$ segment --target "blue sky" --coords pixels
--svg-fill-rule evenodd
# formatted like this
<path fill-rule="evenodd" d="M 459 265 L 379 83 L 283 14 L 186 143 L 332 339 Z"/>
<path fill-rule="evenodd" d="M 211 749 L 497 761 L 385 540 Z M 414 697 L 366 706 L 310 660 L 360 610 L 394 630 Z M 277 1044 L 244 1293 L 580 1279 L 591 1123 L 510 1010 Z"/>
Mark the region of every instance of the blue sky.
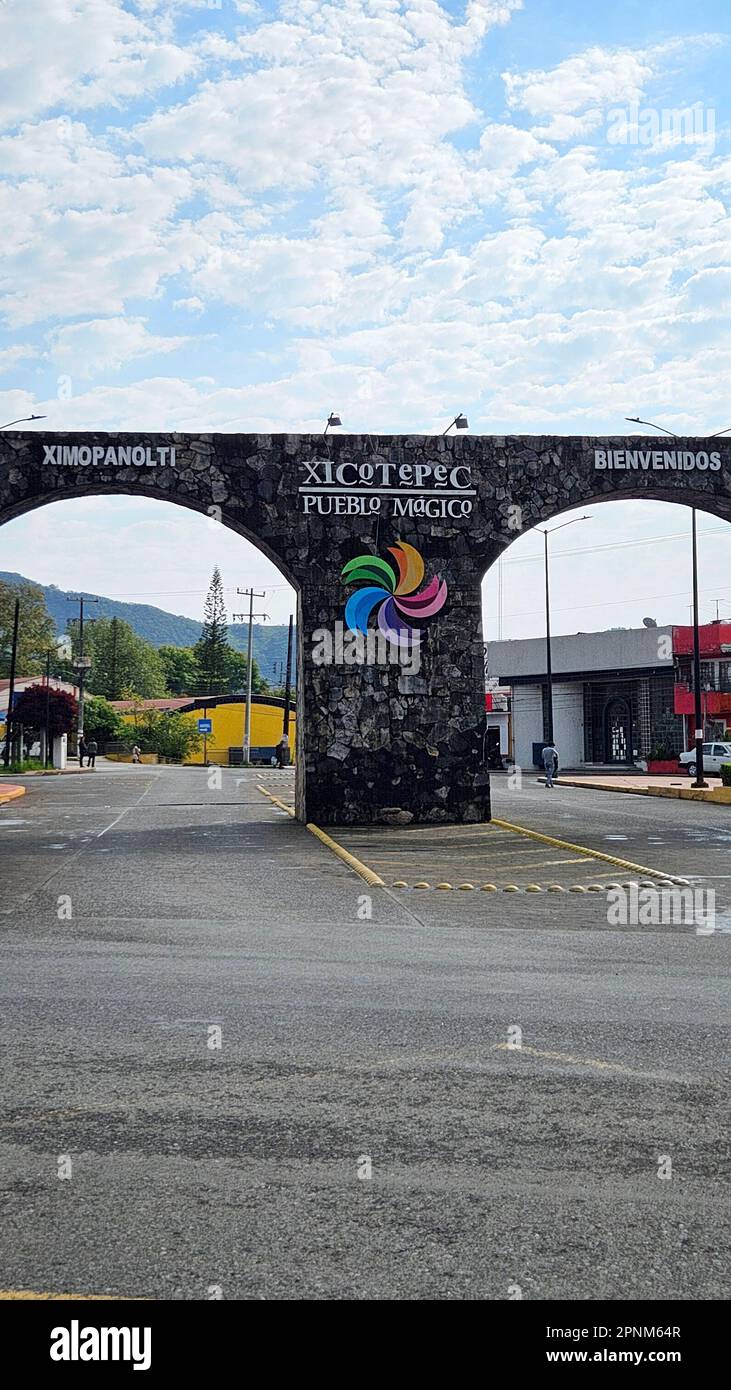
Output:
<path fill-rule="evenodd" d="M 558 0 L 435 2 L 431 0 L 292 0 L 286 4 L 196 0 L 6 0 L 0 7 L 0 162 L 4 257 L 0 273 L 0 420 L 38 411 L 57 429 L 311 430 L 335 407 L 350 430 L 433 431 L 464 409 L 474 430 L 487 433 L 620 433 L 627 413 L 660 420 L 675 431 L 698 434 L 730 425 L 728 309 L 731 296 L 728 72 L 731 37 L 727 5 L 562 3 Z M 144 537 L 160 522 L 154 510 L 134 524 L 101 500 L 77 515 L 88 587 L 144 588 Z M 5 529 L 2 566 L 70 584 L 68 549 L 38 546 L 39 520 L 30 516 Z M 625 552 L 637 585 L 648 595 L 680 592 L 681 546 L 653 541 Z M 604 508 L 602 541 L 683 532 L 684 514 L 635 511 Z M 195 531 L 201 574 L 232 547 L 231 584 L 271 572 L 231 535 L 222 543 L 208 531 Z M 183 587 L 173 568 L 196 520 L 171 514 L 180 534 L 146 580 L 151 594 Z M 566 577 L 565 627 L 604 625 L 599 593 L 607 570 L 598 563 L 581 577 L 595 620 L 569 609 L 576 578 Z M 720 539 L 708 542 L 703 594 L 731 593 Z M 125 566 L 109 574 L 108 533 L 125 525 Z M 515 636 L 539 622 L 515 603 Z"/>

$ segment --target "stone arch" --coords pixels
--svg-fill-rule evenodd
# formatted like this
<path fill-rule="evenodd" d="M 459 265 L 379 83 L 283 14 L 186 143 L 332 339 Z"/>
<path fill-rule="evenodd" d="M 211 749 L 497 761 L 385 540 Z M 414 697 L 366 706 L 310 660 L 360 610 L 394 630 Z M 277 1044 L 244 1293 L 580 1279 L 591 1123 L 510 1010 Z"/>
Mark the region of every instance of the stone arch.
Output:
<path fill-rule="evenodd" d="M 644 438 L 355 436 L 124 434 L 62 434 L 7 432 L 0 434 L 0 523 L 56 499 L 116 492 L 151 496 L 205 512 L 220 505 L 225 523 L 261 549 L 298 591 L 298 717 L 297 812 L 300 818 L 328 824 L 391 820 L 424 822 L 489 819 L 489 783 L 481 763 L 481 728 L 484 723 L 481 602 L 481 576 L 520 532 L 573 508 L 615 498 L 645 497 L 694 505 L 731 521 L 731 447 L 721 441 Z M 395 666 L 329 664 L 316 661 L 313 632 L 342 625 L 347 586 L 341 576 L 346 561 L 357 554 L 385 554 L 399 540 L 422 555 L 426 580 L 443 579 L 449 599 L 424 636 L 418 673 Z M 520 526 L 511 523 L 511 508 L 520 508 Z"/>

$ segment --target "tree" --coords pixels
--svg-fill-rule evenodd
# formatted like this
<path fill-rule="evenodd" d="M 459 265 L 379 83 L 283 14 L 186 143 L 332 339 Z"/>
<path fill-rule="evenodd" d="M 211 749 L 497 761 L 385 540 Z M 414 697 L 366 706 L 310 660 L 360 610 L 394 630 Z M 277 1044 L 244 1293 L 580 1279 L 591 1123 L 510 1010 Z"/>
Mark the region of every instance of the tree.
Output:
<path fill-rule="evenodd" d="M 194 648 L 163 645 L 157 650 L 163 669 L 167 690 L 172 695 L 197 694 L 200 681 L 200 674 L 195 656 Z"/>
<path fill-rule="evenodd" d="M 13 586 L 0 581 L 0 678 L 9 678 L 11 659 L 10 650 L 12 646 L 15 600 L 20 598 L 19 635 L 16 673 L 19 677 L 43 672 L 47 650 L 56 650 L 56 633 L 54 623 L 48 611 L 42 591 L 36 586 L 26 582 Z"/>
<path fill-rule="evenodd" d="M 215 566 L 205 603 L 202 636 L 193 648 L 203 690 L 199 693 L 212 695 L 226 693 L 228 654 L 231 650 L 228 641 L 227 619 L 220 570 Z"/>
<path fill-rule="evenodd" d="M 176 713 L 166 713 L 159 716 L 159 723 L 155 731 L 156 750 L 159 756 L 179 761 L 183 761 L 200 748 L 202 741 L 195 722 L 187 715 Z"/>
<path fill-rule="evenodd" d="M 124 738 L 128 731 L 127 726 L 121 717 L 103 697 L 97 696 L 86 696 L 84 704 L 84 716 L 85 736 L 87 740 L 94 739 L 100 744 Z"/>
<path fill-rule="evenodd" d="M 226 659 L 226 676 L 227 688 L 226 693 L 232 694 L 245 692 L 247 688 L 247 673 L 248 661 L 246 655 L 229 647 Z M 252 692 L 262 692 L 269 690 L 269 684 L 262 675 L 256 659 L 252 657 Z"/>
<path fill-rule="evenodd" d="M 13 710 L 13 723 L 16 728 L 20 726 L 39 732 L 46 728 L 46 711 L 48 705 L 50 732 L 51 738 L 75 730 L 78 710 L 77 700 L 68 692 L 48 687 L 39 683 L 26 687 L 17 698 Z"/>
<path fill-rule="evenodd" d="M 132 716 L 133 736 L 143 752 L 155 752 L 161 757 L 182 761 L 201 746 L 202 739 L 197 728 L 197 723 L 191 715 L 163 712 L 153 709 L 145 709 L 139 695 L 133 690 L 126 690 L 124 697 L 129 703 L 128 714 Z M 129 737 L 129 723 L 125 731 Z"/>
<path fill-rule="evenodd" d="M 102 696 L 107 700 L 120 699 L 126 687 L 133 686 L 141 698 L 154 698 L 166 695 L 164 668 L 157 649 L 136 634 L 130 624 L 118 618 L 102 618 L 84 623 L 84 653 L 92 662 L 86 683 L 89 693 Z M 80 648 L 78 619 L 69 624 L 74 659 L 78 656 Z"/>

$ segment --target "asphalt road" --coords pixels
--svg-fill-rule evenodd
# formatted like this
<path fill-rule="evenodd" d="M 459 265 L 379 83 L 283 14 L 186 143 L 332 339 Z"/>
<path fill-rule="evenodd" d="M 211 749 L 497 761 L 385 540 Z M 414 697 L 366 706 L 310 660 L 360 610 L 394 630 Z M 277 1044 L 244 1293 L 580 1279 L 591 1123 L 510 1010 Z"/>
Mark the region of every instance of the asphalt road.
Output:
<path fill-rule="evenodd" d="M 91 775 L 34 780 L 25 799 L 0 807 L 0 922 L 4 958 L 0 1002 L 5 1081 L 0 1153 L 0 1282 L 4 1289 L 176 1298 L 507 1299 L 517 1284 L 525 1299 L 715 1299 L 727 1296 L 728 1196 L 724 1193 L 728 932 L 699 935 L 690 927 L 609 929 L 604 896 L 467 894 L 370 889 L 318 841 L 256 791 L 257 774 L 225 772 L 218 788 L 203 769 L 100 767 Z M 511 793 L 495 779 L 495 810 L 505 818 L 593 848 L 609 843 L 628 858 L 718 889 L 721 927 L 728 902 L 730 822 L 723 808 L 535 786 Z M 509 1028 L 522 1029 L 522 1049 L 508 1049 Z"/>

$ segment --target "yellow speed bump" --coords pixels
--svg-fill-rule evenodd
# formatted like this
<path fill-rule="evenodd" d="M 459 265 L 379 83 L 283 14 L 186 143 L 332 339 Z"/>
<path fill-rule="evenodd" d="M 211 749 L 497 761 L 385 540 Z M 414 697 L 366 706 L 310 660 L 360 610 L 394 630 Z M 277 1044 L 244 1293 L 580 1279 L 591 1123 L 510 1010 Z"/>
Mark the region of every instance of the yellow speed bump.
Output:
<path fill-rule="evenodd" d="M 452 890 L 452 884 L 448 882 L 437 883 L 436 888 L 438 890 Z"/>
<path fill-rule="evenodd" d="M 317 826 L 313 823 L 307 823 L 307 830 L 323 843 L 340 859 L 371 886 L 384 886 L 384 880 L 374 871 L 341 846 Z"/>
<path fill-rule="evenodd" d="M 668 880 L 671 876 L 666 872 L 643 866 L 614 855 L 553 837 L 507 821 L 500 818 L 493 818 L 491 824 L 496 825 L 544 843 L 560 848 L 571 850 L 594 859 L 601 860 L 644 874 L 648 874 L 663 880 Z"/>
<path fill-rule="evenodd" d="M 426 881 L 419 881 L 413 884 L 414 889 L 430 889 L 430 884 Z"/>
<path fill-rule="evenodd" d="M 530 892 L 542 892 L 543 890 L 541 886 L 537 884 L 528 884 L 525 891 Z"/>
<path fill-rule="evenodd" d="M 496 885 L 492 883 L 486 883 L 482 885 L 481 890 L 483 892 L 494 892 L 498 891 Z"/>
<path fill-rule="evenodd" d="M 458 885 L 458 891 L 474 891 L 474 884 L 467 882 Z"/>
<path fill-rule="evenodd" d="M 586 893 L 587 890 L 585 886 L 581 885 L 571 885 L 568 891 L 574 893 Z"/>
<path fill-rule="evenodd" d="M 502 890 L 504 892 L 520 892 L 518 885 L 510 884 L 504 886 Z"/>
<path fill-rule="evenodd" d="M 409 887 L 406 881 L 397 880 L 392 883 L 392 888 L 404 889 Z"/>
<path fill-rule="evenodd" d="M 294 808 L 277 797 L 260 784 L 257 784 L 257 789 L 268 798 L 279 808 L 287 812 L 291 817 L 295 816 Z"/>

